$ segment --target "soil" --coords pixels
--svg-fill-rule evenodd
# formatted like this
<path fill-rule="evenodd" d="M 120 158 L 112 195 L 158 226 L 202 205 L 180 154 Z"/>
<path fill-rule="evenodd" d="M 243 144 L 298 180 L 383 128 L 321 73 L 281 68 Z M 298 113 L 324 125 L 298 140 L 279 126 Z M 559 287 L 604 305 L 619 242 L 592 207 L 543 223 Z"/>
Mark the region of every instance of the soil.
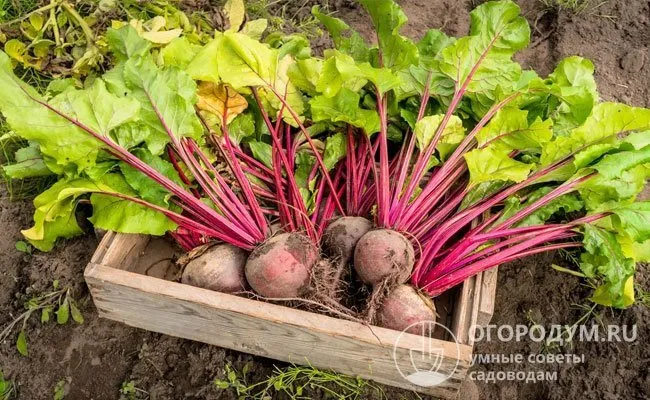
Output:
<path fill-rule="evenodd" d="M 21 357 L 14 347 L 15 334 L 0 346 L 0 370 L 17 385 L 17 399 L 31 400 L 52 399 L 56 383 L 64 381 L 65 399 L 119 399 L 121 384 L 132 381 L 140 391 L 137 398 L 162 399 L 236 399 L 234 391 L 217 389 L 213 383 L 214 378 L 224 378 L 224 367 L 228 363 L 239 369 L 250 362 L 248 383 L 263 380 L 281 363 L 232 351 L 131 328 L 98 317 L 83 280 L 83 270 L 98 242 L 94 235 L 67 241 L 48 254 L 36 253 L 29 255 L 15 250 L 14 243 L 21 239 L 19 231 L 30 225 L 33 208 L 28 201 L 9 202 L 5 192 L 0 193 L 0 326 L 4 326 L 24 310 L 23 303 L 32 296 L 51 290 L 52 281 L 58 279 L 61 285 L 71 288 L 85 318 L 84 324 L 41 324 L 34 318 L 26 325 L 29 357 Z M 603 99 L 650 107 L 650 3 L 646 0 L 593 1 L 580 13 L 545 9 L 539 0 L 521 0 L 520 4 L 533 29 L 532 46 L 516 57 L 525 66 L 547 75 L 562 57 L 577 54 L 591 59 L 596 67 L 596 76 Z M 460 399 L 646 399 L 650 394 L 650 353 L 648 327 L 650 317 L 648 307 L 640 304 L 626 310 L 596 309 L 581 322 L 590 325 L 598 321 L 606 325 L 637 325 L 638 338 L 632 343 L 573 342 L 558 348 L 549 348 L 528 339 L 518 342 L 480 341 L 474 350 L 479 354 L 530 354 L 573 353 L 584 356 L 584 362 L 576 364 L 479 364 L 472 371 L 557 371 L 557 381 L 528 383 L 519 381 L 490 383 L 467 381 L 463 388 Z M 549 265 L 563 261 L 558 254 L 551 254 L 501 266 L 493 325 L 525 324 L 572 325 L 585 316 L 588 290 L 580 279 L 552 270 Z M 405 33 L 418 37 L 429 27 L 441 27 L 449 34 L 460 35 L 467 32 L 470 1 L 442 0 L 402 0 L 402 4 L 411 21 Z M 336 13 L 369 37 L 371 32 L 366 17 L 347 0 L 335 1 Z M 285 1 L 285 10 L 294 10 L 298 18 L 315 3 L 327 3 L 323 1 Z M 416 399 L 413 393 L 385 388 L 388 399 Z M 647 267 L 641 266 L 635 284 L 650 291 Z M 327 398 L 321 393 L 312 393 L 312 398 Z M 365 398 L 378 398 L 377 394 L 368 394 Z"/>

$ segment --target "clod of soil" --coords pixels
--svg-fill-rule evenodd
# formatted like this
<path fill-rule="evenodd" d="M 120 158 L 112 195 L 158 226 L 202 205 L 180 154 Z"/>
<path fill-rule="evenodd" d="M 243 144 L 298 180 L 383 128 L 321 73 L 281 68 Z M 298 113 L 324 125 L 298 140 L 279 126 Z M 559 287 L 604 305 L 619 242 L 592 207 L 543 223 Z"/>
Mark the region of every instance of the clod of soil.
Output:
<path fill-rule="evenodd" d="M 629 72 L 636 73 L 640 72 L 643 68 L 645 61 L 646 55 L 650 50 L 646 49 L 637 49 L 626 54 L 621 60 L 620 64 L 623 69 Z"/>

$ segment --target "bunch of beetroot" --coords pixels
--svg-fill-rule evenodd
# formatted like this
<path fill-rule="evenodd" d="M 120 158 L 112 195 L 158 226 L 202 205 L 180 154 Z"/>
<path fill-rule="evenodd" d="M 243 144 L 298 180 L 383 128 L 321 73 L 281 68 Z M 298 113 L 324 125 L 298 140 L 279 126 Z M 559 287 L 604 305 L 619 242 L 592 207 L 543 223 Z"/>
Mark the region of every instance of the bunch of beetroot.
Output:
<path fill-rule="evenodd" d="M 406 18 L 394 0 L 360 0 L 376 26 L 378 44 L 372 47 L 349 26 L 315 8 L 313 12 L 330 33 L 336 48 L 314 57 L 304 36 L 266 33 L 263 21 L 243 22 L 243 14 L 231 13 L 231 29 L 216 33 L 214 40 L 201 48 L 180 37 L 164 47 L 149 42 L 129 26 L 108 33 L 116 67 L 81 88 L 62 82 L 41 95 L 14 76 L 8 57 L 0 52 L 0 84 L 7 95 L 0 99 L 0 110 L 16 134 L 30 141 L 37 158 L 61 180 L 36 198 L 35 226 L 23 233 L 38 249 L 49 250 L 56 239 L 82 233 L 72 216 L 80 200 L 93 204 L 92 222 L 99 228 L 128 233 L 170 234 L 186 252 L 182 282 L 204 288 L 317 306 L 336 315 L 380 324 L 391 329 L 419 331 L 413 324 L 437 318 L 432 299 L 487 268 L 544 251 L 582 248 L 580 273 L 598 284 L 592 301 L 624 308 L 633 302 L 633 278 L 636 262 L 650 258 L 650 205 L 635 201 L 650 174 L 650 110 L 599 102 L 590 61 L 575 57 L 564 60 L 547 79 L 522 69 L 511 57 L 529 43 L 530 30 L 513 1 L 486 2 L 471 13 L 471 33 L 457 40 L 434 28 L 417 43 L 399 34 Z"/>

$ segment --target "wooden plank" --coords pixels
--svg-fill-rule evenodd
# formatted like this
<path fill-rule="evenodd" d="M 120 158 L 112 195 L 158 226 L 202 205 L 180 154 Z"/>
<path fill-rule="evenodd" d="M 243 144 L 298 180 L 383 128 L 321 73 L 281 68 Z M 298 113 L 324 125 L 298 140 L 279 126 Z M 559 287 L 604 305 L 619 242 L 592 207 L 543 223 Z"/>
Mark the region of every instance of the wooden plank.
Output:
<path fill-rule="evenodd" d="M 475 320 L 474 307 L 474 299 L 476 296 L 476 283 L 478 275 L 470 278 L 463 282 L 455 303 L 455 307 L 452 325 L 452 331 L 457 341 L 463 344 L 469 344 L 469 328 Z"/>
<path fill-rule="evenodd" d="M 488 324 L 494 311 L 494 300 L 496 293 L 496 274 L 497 267 L 493 269 L 479 273 L 463 282 L 455 303 L 456 305 L 452 325 L 452 330 L 458 341 L 464 344 L 473 345 L 473 336 L 470 331 L 474 325 L 479 325 L 484 326 Z M 489 218 L 489 213 L 485 213 L 484 216 Z M 476 221 L 471 225 L 476 226 Z"/>
<path fill-rule="evenodd" d="M 144 250 L 149 242 L 150 237 L 146 235 L 130 234 L 119 234 L 112 232 L 107 232 L 98 247 L 98 249 L 92 258 L 90 263 L 99 263 L 110 266 L 117 269 L 130 270 L 134 268 Z"/>
<path fill-rule="evenodd" d="M 104 235 L 94 253 L 91 259 L 91 263 L 97 263 L 103 260 L 106 253 L 113 243 L 114 239 L 117 234 L 111 231 L 107 231 Z"/>
<path fill-rule="evenodd" d="M 490 322 L 494 313 L 497 284 L 498 267 L 482 272 L 482 282 L 480 292 L 480 297 L 479 308 L 476 322 L 478 325 L 485 326 Z"/>
<path fill-rule="evenodd" d="M 494 313 L 497 284 L 498 266 L 481 273 L 481 284 L 479 289 L 477 289 L 480 294 L 479 297 L 478 309 L 475 324 L 482 326 L 487 326 L 492 318 Z M 483 218 L 489 218 L 490 213 L 486 211 Z"/>
<path fill-rule="evenodd" d="M 85 276 L 100 316 L 119 321 L 136 327 L 293 363 L 306 364 L 372 380 L 382 383 L 445 398 L 453 398 L 471 363 L 471 347 L 416 335 L 406 334 L 378 327 L 372 327 L 321 315 L 180 284 L 92 263 L 85 270 Z M 411 384 L 399 374 L 396 365 L 403 371 L 412 371 L 414 367 L 427 371 L 431 369 L 431 349 L 436 349 L 440 362 L 439 373 L 451 374 L 451 378 L 438 386 L 427 388 Z"/>
<path fill-rule="evenodd" d="M 479 325 L 478 317 L 479 315 L 480 305 L 482 298 L 482 291 L 484 275 L 483 273 L 480 273 L 475 276 L 475 283 L 474 295 L 472 299 L 471 317 L 464 328 L 464 334 L 462 343 L 468 344 L 473 346 L 474 340 L 474 333 L 470 331 L 473 329 L 472 326 Z"/>

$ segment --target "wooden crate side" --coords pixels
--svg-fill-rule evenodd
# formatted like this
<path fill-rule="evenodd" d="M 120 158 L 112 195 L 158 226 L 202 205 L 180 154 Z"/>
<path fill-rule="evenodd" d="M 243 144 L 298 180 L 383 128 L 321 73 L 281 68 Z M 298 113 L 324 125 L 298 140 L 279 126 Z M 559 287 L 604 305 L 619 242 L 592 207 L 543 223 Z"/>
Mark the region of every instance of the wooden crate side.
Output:
<path fill-rule="evenodd" d="M 476 291 L 476 283 L 480 276 L 480 274 L 464 281 L 455 301 L 452 328 L 455 338 L 459 342 L 465 344 L 469 344 L 469 329 L 472 324 L 476 322 L 475 303 L 479 296 Z"/>
<path fill-rule="evenodd" d="M 149 330 L 289 362 L 336 370 L 342 373 L 374 380 L 378 382 L 446 398 L 453 397 L 465 376 L 471 360 L 471 347 L 409 334 L 404 334 L 383 328 L 373 327 L 294 309 L 184 285 L 91 263 L 86 270 L 85 277 L 101 316 Z M 413 369 L 412 363 L 427 371 L 431 365 L 430 350 L 434 348 L 439 350 L 441 358 L 439 373 L 453 373 L 451 378 L 439 386 L 428 388 L 412 385 L 399 374 L 395 363 L 405 372 Z"/>
<path fill-rule="evenodd" d="M 100 241 L 91 259 L 90 263 L 100 263 L 103 259 L 106 252 L 110 247 L 114 239 L 117 234 L 111 231 L 107 231 L 104 235 Z"/>
<path fill-rule="evenodd" d="M 494 312 L 494 305 L 497 281 L 497 268 L 479 274 L 463 282 L 454 303 L 454 309 L 452 319 L 452 332 L 457 340 L 463 344 L 473 345 L 469 331 L 473 325 L 487 325 L 491 319 Z M 129 271 L 134 270 L 139 257 L 145 249 L 150 241 L 150 237 L 145 235 L 133 235 L 108 232 L 101 242 L 91 262 Z"/>
<path fill-rule="evenodd" d="M 141 254 L 145 249 L 150 240 L 150 236 L 135 234 L 123 234 L 112 232 L 107 232 L 100 242 L 96 251 L 91 259 L 91 263 L 106 265 L 116 269 L 131 270 L 139 260 Z"/>
<path fill-rule="evenodd" d="M 491 320 L 494 313 L 497 286 L 498 266 L 482 273 L 482 277 L 479 307 L 478 314 L 476 323 L 481 326 L 486 326 Z"/>
<path fill-rule="evenodd" d="M 472 326 L 487 326 L 493 316 L 497 283 L 497 277 L 498 273 L 497 268 L 480 273 L 473 277 L 467 279 L 463 284 L 455 302 L 456 306 L 453 318 L 452 331 L 460 343 L 469 345 L 473 345 L 473 333 L 471 332 Z"/>
<path fill-rule="evenodd" d="M 470 331 L 474 325 L 486 326 L 491 319 L 494 311 L 494 303 L 496 294 L 497 276 L 497 267 L 480 273 L 464 281 L 455 300 L 455 307 L 452 325 L 452 331 L 459 342 L 464 344 L 473 345 L 473 335 Z M 489 218 L 489 213 L 485 212 L 484 216 Z"/>

